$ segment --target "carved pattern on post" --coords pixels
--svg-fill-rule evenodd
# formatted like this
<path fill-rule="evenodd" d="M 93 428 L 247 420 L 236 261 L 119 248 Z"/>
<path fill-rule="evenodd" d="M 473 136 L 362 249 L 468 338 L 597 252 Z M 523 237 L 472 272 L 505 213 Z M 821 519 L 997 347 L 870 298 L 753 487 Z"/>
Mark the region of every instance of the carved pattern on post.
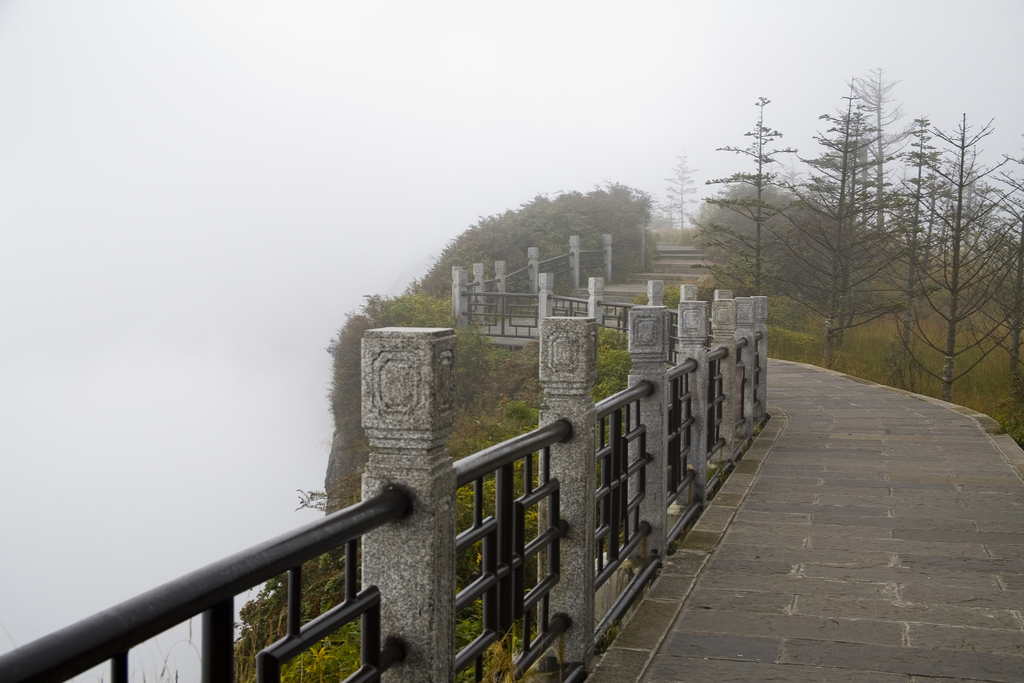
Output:
<path fill-rule="evenodd" d="M 571 274 L 571 278 L 574 288 L 579 288 L 580 268 L 580 237 L 575 235 L 569 237 L 569 261 Z"/>
<path fill-rule="evenodd" d="M 728 348 L 728 354 L 720 363 L 724 400 L 722 406 L 722 436 L 725 440 L 728 453 L 718 452 L 719 460 L 730 458 L 739 441 L 735 425 L 740 404 L 735 390 L 737 373 L 735 340 L 736 328 L 736 300 L 731 298 L 731 290 L 715 290 L 715 298 L 712 302 L 712 349 L 724 347 Z"/>
<path fill-rule="evenodd" d="M 474 290 L 478 292 L 484 292 L 484 287 L 483 283 L 484 279 L 484 263 L 473 263 L 473 282 Z"/>
<path fill-rule="evenodd" d="M 423 683 L 454 680 L 455 514 L 456 474 L 445 446 L 455 420 L 454 393 L 455 334 L 452 329 L 384 328 L 367 331 L 362 345 L 362 417 L 371 452 L 363 479 L 363 499 L 374 496 L 388 486 L 398 486 L 412 498 L 412 512 L 408 517 L 368 533 L 362 541 L 362 579 L 365 585 L 376 585 L 381 591 L 382 636 L 399 636 L 407 645 L 406 659 L 384 674 L 383 681 Z"/>
<path fill-rule="evenodd" d="M 690 454 L 688 460 L 695 470 L 694 487 L 694 498 L 704 506 L 707 501 L 707 437 L 706 430 L 708 367 L 707 363 L 708 315 L 708 303 L 704 301 L 681 300 L 678 307 L 678 358 L 680 363 L 689 358 L 695 359 L 698 366 L 692 376 L 691 391 L 691 413 L 694 417 L 694 422 L 691 428 Z"/>
<path fill-rule="evenodd" d="M 588 290 L 589 294 L 588 305 L 588 317 L 594 318 L 598 326 L 603 326 L 604 322 L 604 309 L 600 302 L 603 298 L 604 294 L 604 279 L 599 277 L 591 277 L 588 281 Z"/>
<path fill-rule="evenodd" d="M 692 284 L 687 284 L 685 285 L 680 285 L 680 301 L 693 301 L 697 300 L 697 286 Z"/>
<path fill-rule="evenodd" d="M 467 294 L 468 280 L 468 275 L 464 269 L 460 266 L 452 266 L 452 314 L 455 320 L 456 326 L 460 329 L 468 329 L 468 298 Z"/>
<path fill-rule="evenodd" d="M 632 362 L 627 385 L 633 386 L 643 381 L 649 381 L 656 387 L 652 394 L 640 400 L 640 415 L 646 428 L 646 446 L 653 459 L 645 465 L 645 497 L 640 506 L 640 517 L 652 526 L 646 542 L 639 550 L 645 558 L 649 553 L 663 553 L 668 531 L 666 502 L 668 482 L 667 459 L 667 409 L 668 403 L 665 360 L 668 356 L 670 318 L 666 307 L 660 306 L 637 306 L 629 309 L 628 348 Z M 635 452 L 640 442 L 635 440 L 631 445 L 631 461 L 635 461 L 640 454 Z"/>
<path fill-rule="evenodd" d="M 612 235 L 608 234 L 602 235 L 604 252 L 604 277 L 607 282 L 611 282 L 612 276 Z"/>
<path fill-rule="evenodd" d="M 568 534 L 560 543 L 561 560 L 560 581 L 551 593 L 551 614 L 566 613 L 572 622 L 562 641 L 563 661 L 587 664 L 593 655 L 594 616 L 595 526 L 596 438 L 595 409 L 590 393 L 597 376 L 597 326 L 593 320 L 584 318 L 548 318 L 540 321 L 540 342 L 539 375 L 546 395 L 540 415 L 540 424 L 545 425 L 561 419 L 568 419 L 574 428 L 571 440 L 551 446 L 551 477 L 559 479 L 561 516 L 568 524 Z"/>
<path fill-rule="evenodd" d="M 664 305 L 664 281 L 658 280 L 649 280 L 647 283 L 648 305 L 651 306 L 657 306 L 659 307 Z"/>
<path fill-rule="evenodd" d="M 745 439 L 753 438 L 754 408 L 755 341 L 754 336 L 754 303 L 751 297 L 737 297 L 736 302 L 737 328 L 734 337 L 737 342 L 742 338 L 747 339 L 747 345 L 742 354 L 744 366 L 744 385 L 742 389 L 742 401 L 744 422 L 741 436 Z"/>
<path fill-rule="evenodd" d="M 553 273 L 540 273 L 538 283 L 539 288 L 537 309 L 538 321 L 551 316 L 553 303 L 550 299 L 553 293 L 553 286 L 555 277 Z"/>

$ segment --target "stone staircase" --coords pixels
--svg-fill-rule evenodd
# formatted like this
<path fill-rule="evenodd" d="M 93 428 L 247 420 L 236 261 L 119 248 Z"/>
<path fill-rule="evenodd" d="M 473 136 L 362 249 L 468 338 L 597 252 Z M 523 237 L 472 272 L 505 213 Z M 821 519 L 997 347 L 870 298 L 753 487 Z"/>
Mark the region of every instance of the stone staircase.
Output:
<path fill-rule="evenodd" d="M 646 293 L 648 280 L 663 280 L 667 289 L 685 284 L 696 284 L 708 274 L 706 256 L 703 247 L 682 246 L 666 243 L 657 243 L 657 258 L 648 262 L 649 272 L 635 273 L 627 278 L 625 283 L 605 284 L 604 301 L 620 303 L 631 303 L 636 296 Z M 585 299 L 589 294 L 585 288 L 576 289 L 573 296 Z"/>

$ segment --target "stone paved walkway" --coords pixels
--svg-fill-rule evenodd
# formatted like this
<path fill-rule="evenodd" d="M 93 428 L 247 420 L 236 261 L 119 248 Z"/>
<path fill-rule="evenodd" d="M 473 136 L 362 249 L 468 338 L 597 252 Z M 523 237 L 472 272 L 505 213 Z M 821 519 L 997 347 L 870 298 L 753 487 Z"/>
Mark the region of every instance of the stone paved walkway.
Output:
<path fill-rule="evenodd" d="M 993 425 L 948 407 L 801 365 L 773 360 L 768 373 L 773 418 L 677 553 L 669 557 L 661 577 L 589 678 L 590 683 L 737 682 L 950 683 L 954 681 L 1024 682 L 1024 455 L 1008 437 L 987 435 L 981 427 Z"/>

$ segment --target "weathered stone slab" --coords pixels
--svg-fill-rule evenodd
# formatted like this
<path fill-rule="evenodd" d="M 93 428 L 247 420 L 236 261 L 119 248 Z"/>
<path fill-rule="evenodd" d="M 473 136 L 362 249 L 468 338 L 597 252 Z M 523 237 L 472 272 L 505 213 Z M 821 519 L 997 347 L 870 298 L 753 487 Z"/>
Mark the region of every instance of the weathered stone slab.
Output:
<path fill-rule="evenodd" d="M 679 656 L 724 659 L 759 662 L 776 662 L 779 656 L 782 641 L 777 638 L 756 637 L 713 634 L 699 634 L 676 631 L 667 638 L 660 653 Z"/>
<path fill-rule="evenodd" d="M 1020 627 L 1020 621 L 1012 611 L 1007 610 L 928 604 L 897 603 L 892 601 L 863 599 L 816 595 L 797 595 L 794 613 L 825 617 L 869 619 L 889 621 L 926 623 L 1012 630 Z"/>
<path fill-rule="evenodd" d="M 907 683 L 907 676 L 897 674 L 808 666 L 768 664 L 764 663 L 663 655 L 656 655 L 643 682 L 648 683 L 665 683 L 683 681 L 692 683 Z"/>
<path fill-rule="evenodd" d="M 801 664 L 860 669 L 919 675 L 971 678 L 988 681 L 1004 681 L 1008 683 L 1018 683 L 1024 679 L 1024 657 L 996 654 L 968 652 L 953 652 L 903 647 L 890 647 L 851 643 L 832 643 L 808 640 L 789 640 L 785 642 L 782 661 Z"/>
<path fill-rule="evenodd" d="M 689 609 L 708 610 L 727 610 L 757 612 L 780 614 L 785 613 L 791 608 L 795 595 L 787 594 L 734 590 L 714 590 L 706 588 L 698 588 L 688 597 L 686 605 Z"/>
<path fill-rule="evenodd" d="M 904 630 L 900 623 L 859 619 L 842 619 L 815 617 L 802 615 L 789 615 L 762 613 L 751 614 L 720 610 L 690 609 L 690 605 L 678 616 L 674 626 L 674 630 L 708 633 L 789 638 L 799 638 L 894 645 L 901 644 Z"/>

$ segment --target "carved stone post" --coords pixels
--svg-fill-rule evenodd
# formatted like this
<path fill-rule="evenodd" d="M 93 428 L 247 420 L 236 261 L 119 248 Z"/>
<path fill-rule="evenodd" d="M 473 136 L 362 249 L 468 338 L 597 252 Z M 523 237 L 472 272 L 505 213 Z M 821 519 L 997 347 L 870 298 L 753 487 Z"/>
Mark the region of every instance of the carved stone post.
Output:
<path fill-rule="evenodd" d="M 384 675 L 385 682 L 424 683 L 454 680 L 456 475 L 446 444 L 455 419 L 454 390 L 455 333 L 452 329 L 384 328 L 367 331 L 362 343 L 362 420 L 371 451 L 363 479 L 363 500 L 375 495 L 388 486 L 397 486 L 412 498 L 411 515 L 364 535 L 362 543 L 362 584 L 378 586 L 381 592 L 382 637 L 399 636 L 407 645 L 407 658 Z"/>
<path fill-rule="evenodd" d="M 690 376 L 689 390 L 690 396 L 690 413 L 694 419 L 691 428 L 690 450 L 687 462 L 695 469 L 694 490 L 694 498 L 703 505 L 707 502 L 706 488 L 707 478 L 707 443 L 708 385 L 707 342 L 709 329 L 708 302 L 683 299 L 678 306 L 678 357 L 680 364 L 690 357 L 697 362 L 698 367 Z"/>
<path fill-rule="evenodd" d="M 767 344 L 768 340 L 767 320 L 768 316 L 768 296 L 753 296 L 754 306 L 754 330 L 761 332 L 762 337 L 758 344 L 758 358 L 760 370 L 760 375 L 757 398 L 759 405 L 755 419 L 761 420 L 766 418 L 768 374 L 767 364 L 768 360 Z"/>
<path fill-rule="evenodd" d="M 608 234 L 602 234 L 604 254 L 604 277 L 606 281 L 611 282 L 612 276 L 612 235 Z"/>
<path fill-rule="evenodd" d="M 589 294 L 588 307 L 588 317 L 594 318 L 598 327 L 604 326 L 604 309 L 600 302 L 603 298 L 604 294 L 604 278 L 592 277 L 588 281 L 588 290 Z"/>
<path fill-rule="evenodd" d="M 737 376 L 735 340 L 736 328 L 736 302 L 732 297 L 732 290 L 715 290 L 715 298 L 712 304 L 711 322 L 712 326 L 712 350 L 723 347 L 728 349 L 728 355 L 720 361 L 720 369 L 724 398 L 722 409 L 721 437 L 726 441 L 724 452 L 719 453 L 719 460 L 731 458 L 734 450 L 738 444 L 736 424 L 738 417 L 739 404 L 735 389 Z"/>
<path fill-rule="evenodd" d="M 502 260 L 494 262 L 495 273 L 495 277 L 497 281 L 497 286 L 496 291 L 502 293 L 506 292 L 506 261 Z"/>
<path fill-rule="evenodd" d="M 528 247 L 528 271 L 531 294 L 537 294 L 538 290 L 539 262 L 539 247 Z"/>
<path fill-rule="evenodd" d="M 740 437 L 745 440 L 753 437 L 754 409 L 754 381 L 756 360 L 754 333 L 754 304 L 751 297 L 736 297 L 737 330 L 734 337 L 737 342 L 744 337 L 747 341 L 747 346 L 742 352 L 744 366 L 745 386 L 742 391 L 742 396 L 737 398 L 742 401 L 742 406 L 744 422 L 741 430 Z"/>
<path fill-rule="evenodd" d="M 664 305 L 664 281 L 652 280 L 647 281 L 648 306 L 657 306 L 659 307 Z"/>
<path fill-rule="evenodd" d="M 458 328 L 464 330 L 468 329 L 468 318 L 466 314 L 468 313 L 468 273 L 460 266 L 452 266 L 452 314 L 455 320 L 455 323 Z"/>
<path fill-rule="evenodd" d="M 473 287 L 476 292 L 484 292 L 484 287 L 483 283 L 484 279 L 484 263 L 473 263 Z"/>
<path fill-rule="evenodd" d="M 552 615 L 562 612 L 568 615 L 572 623 L 563 638 L 563 662 L 588 664 L 593 654 L 595 549 L 595 504 L 596 464 L 595 460 L 596 412 L 590 393 L 597 376 L 597 326 L 593 320 L 585 318 L 548 318 L 540 322 L 540 380 L 546 393 L 539 420 L 542 426 L 564 418 L 572 423 L 573 434 L 568 442 L 551 445 L 551 477 L 559 480 L 561 517 L 568 523 L 568 534 L 560 543 L 561 566 L 559 584 L 552 590 L 550 607 Z"/>
<path fill-rule="evenodd" d="M 580 268 L 580 237 L 575 235 L 569 237 L 569 262 L 572 282 L 574 290 L 579 288 Z"/>
<path fill-rule="evenodd" d="M 685 285 L 680 285 L 680 301 L 697 301 L 697 286 L 692 284 L 687 284 Z"/>
<path fill-rule="evenodd" d="M 645 467 L 645 497 L 640 506 L 640 517 L 651 525 L 651 532 L 641 550 L 642 556 L 663 553 L 667 536 L 667 413 L 669 401 L 667 392 L 665 360 L 668 356 L 670 319 L 666 307 L 659 305 L 634 307 L 629 310 L 628 347 L 632 363 L 627 385 L 631 387 L 646 380 L 654 384 L 654 392 L 640 401 L 640 417 L 646 428 L 646 450 L 654 457 Z M 634 447 L 631 451 L 632 461 L 641 455 Z"/>
<path fill-rule="evenodd" d="M 538 315 L 538 323 L 545 318 L 552 317 L 553 302 L 550 298 L 553 293 L 553 286 L 555 277 L 553 273 L 540 273 L 539 278 L 538 305 L 537 309 Z"/>

